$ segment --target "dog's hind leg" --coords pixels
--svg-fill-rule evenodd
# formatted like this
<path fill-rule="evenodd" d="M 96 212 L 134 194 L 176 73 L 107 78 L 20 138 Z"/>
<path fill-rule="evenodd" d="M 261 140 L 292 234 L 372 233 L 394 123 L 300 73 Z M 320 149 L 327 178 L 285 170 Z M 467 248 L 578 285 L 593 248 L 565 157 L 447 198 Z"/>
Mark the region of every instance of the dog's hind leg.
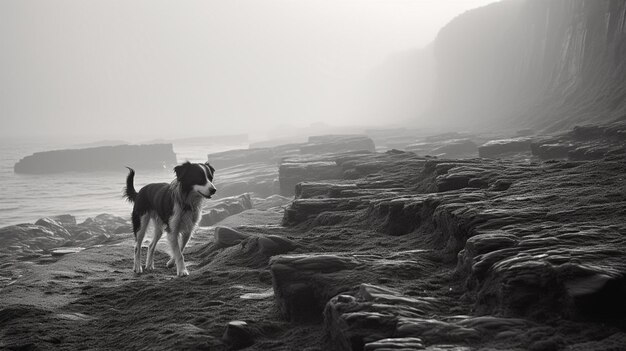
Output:
<path fill-rule="evenodd" d="M 163 231 L 162 226 L 157 220 L 153 221 L 154 225 L 154 235 L 152 240 L 149 246 L 147 255 L 146 264 L 146 270 L 154 270 L 154 253 L 158 242 L 162 235 Z"/>
<path fill-rule="evenodd" d="M 135 273 L 143 273 L 141 262 L 141 248 L 144 238 L 149 222 L 150 218 L 148 214 L 145 214 L 140 217 L 139 228 L 135 228 L 135 237 L 134 260 L 134 269 L 133 269 Z M 135 215 L 132 216 L 135 217 Z"/>
<path fill-rule="evenodd" d="M 169 268 L 174 267 L 175 263 L 175 261 L 174 257 L 171 257 L 166 264 L 166 267 Z"/>

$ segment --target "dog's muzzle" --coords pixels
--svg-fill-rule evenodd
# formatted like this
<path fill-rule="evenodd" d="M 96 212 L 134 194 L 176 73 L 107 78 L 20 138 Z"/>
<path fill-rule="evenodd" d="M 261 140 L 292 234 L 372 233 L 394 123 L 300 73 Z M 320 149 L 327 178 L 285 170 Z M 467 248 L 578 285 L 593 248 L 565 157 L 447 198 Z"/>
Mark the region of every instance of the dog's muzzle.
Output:
<path fill-rule="evenodd" d="M 198 191 L 197 192 L 204 197 L 204 198 L 209 199 L 216 193 L 216 189 L 210 189 L 208 195 L 202 192 Z"/>

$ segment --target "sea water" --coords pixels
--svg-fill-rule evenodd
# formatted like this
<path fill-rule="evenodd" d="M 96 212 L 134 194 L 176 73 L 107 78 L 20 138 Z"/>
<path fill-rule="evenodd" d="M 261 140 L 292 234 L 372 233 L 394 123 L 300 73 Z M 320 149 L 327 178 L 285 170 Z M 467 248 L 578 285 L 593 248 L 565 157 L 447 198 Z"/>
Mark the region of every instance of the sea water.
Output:
<path fill-rule="evenodd" d="M 73 148 L 73 143 L 60 140 L 53 141 L 29 140 L 0 140 L 0 227 L 22 223 L 33 223 L 39 218 L 64 214 L 72 214 L 79 222 L 102 213 L 107 213 L 128 218 L 133 206 L 123 199 L 122 192 L 128 172 L 126 168 L 104 172 L 74 172 L 39 175 L 15 174 L 13 166 L 22 158 L 35 152 Z M 206 162 L 208 153 L 223 151 L 236 148 L 247 148 L 249 145 L 226 145 L 178 144 L 174 143 L 174 149 L 179 163 L 188 160 L 192 162 Z M 174 177 L 173 169 L 163 169 L 159 170 L 138 170 L 135 179 L 135 188 L 139 189 L 146 184 L 154 182 L 170 182 Z"/>

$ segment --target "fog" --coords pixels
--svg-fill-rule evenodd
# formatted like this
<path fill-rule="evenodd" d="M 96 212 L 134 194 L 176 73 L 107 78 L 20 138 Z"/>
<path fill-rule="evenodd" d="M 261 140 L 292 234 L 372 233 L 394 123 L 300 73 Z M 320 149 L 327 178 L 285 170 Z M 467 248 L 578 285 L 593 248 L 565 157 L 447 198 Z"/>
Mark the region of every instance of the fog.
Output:
<path fill-rule="evenodd" d="M 490 3 L 494 0 L 441 1 L 395 0 L 316 0 L 176 1 L 46 1 L 2 0 L 0 4 L 0 115 L 2 136 L 80 136 L 92 138 L 166 138 L 246 133 L 263 136 L 269 131 L 305 127 L 311 124 L 374 126 L 401 124 L 420 117 L 430 100 L 429 88 L 434 75 L 429 46 L 442 26 L 463 11 Z"/>

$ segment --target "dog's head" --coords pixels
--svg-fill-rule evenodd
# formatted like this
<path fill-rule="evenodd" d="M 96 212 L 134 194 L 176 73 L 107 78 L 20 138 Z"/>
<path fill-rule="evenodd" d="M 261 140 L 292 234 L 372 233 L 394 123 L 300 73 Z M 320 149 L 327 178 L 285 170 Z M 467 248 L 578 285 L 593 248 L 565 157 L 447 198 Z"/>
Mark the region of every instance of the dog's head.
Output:
<path fill-rule="evenodd" d="M 190 163 L 188 161 L 175 167 L 174 169 L 178 181 L 181 185 L 183 192 L 187 193 L 191 192 L 199 194 L 206 198 L 211 198 L 212 195 L 216 193 L 216 188 L 212 182 L 213 180 L 215 169 L 208 163 Z"/>

